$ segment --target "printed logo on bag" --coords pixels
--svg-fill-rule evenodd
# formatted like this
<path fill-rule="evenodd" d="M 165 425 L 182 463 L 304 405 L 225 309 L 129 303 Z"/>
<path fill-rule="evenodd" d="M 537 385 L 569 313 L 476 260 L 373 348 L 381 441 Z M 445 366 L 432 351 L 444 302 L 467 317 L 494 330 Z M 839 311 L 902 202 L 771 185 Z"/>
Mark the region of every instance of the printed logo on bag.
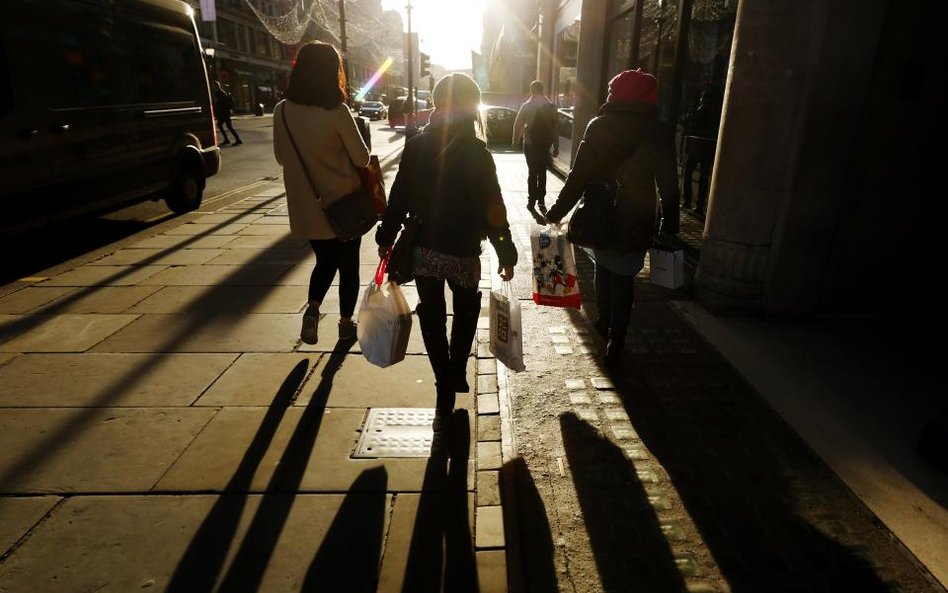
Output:
<path fill-rule="evenodd" d="M 509 317 L 501 314 L 496 314 L 496 336 L 498 340 L 504 343 L 508 343 L 510 338 L 509 331 Z"/>
<path fill-rule="evenodd" d="M 545 233 L 541 233 L 538 238 L 539 246 L 542 249 L 548 248 L 551 243 L 551 239 L 549 235 Z"/>

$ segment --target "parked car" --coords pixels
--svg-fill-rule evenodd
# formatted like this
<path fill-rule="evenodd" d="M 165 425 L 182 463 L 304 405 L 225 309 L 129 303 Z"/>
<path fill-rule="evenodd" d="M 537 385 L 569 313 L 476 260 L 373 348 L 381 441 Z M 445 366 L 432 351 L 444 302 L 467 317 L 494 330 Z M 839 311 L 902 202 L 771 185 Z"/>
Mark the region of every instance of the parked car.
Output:
<path fill-rule="evenodd" d="M 190 5 L 178 0 L 46 0 L 38 11 L 34 0 L 3 0 L 0 4 L 0 197 L 5 205 L 0 234 L 11 235 L 56 221 L 161 196 L 173 212 L 183 213 L 200 207 L 206 178 L 217 173 L 220 162 L 210 94 L 201 45 Z"/>
<path fill-rule="evenodd" d="M 381 101 L 364 101 L 359 110 L 359 115 L 366 117 L 373 121 L 385 118 L 388 116 L 388 109 Z"/>
<path fill-rule="evenodd" d="M 507 107 L 495 105 L 485 105 L 481 104 L 480 109 L 485 127 L 485 132 L 487 139 L 488 145 L 511 145 L 513 134 L 513 128 L 517 113 L 517 110 Z"/>

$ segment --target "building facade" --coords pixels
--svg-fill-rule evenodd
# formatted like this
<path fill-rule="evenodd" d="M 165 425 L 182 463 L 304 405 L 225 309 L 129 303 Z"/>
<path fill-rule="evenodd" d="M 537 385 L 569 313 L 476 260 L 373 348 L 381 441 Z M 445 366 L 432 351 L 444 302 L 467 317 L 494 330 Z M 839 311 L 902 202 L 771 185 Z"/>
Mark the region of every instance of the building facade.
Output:
<path fill-rule="evenodd" d="M 712 130 L 705 133 L 714 153 L 700 258 L 695 278 L 698 299 L 714 311 L 752 311 L 771 316 L 828 316 L 877 315 L 891 309 L 897 300 L 879 288 L 885 270 L 918 275 L 922 264 L 902 257 L 895 246 L 911 242 L 928 250 L 934 234 L 920 235 L 933 221 L 926 213 L 935 193 L 931 124 L 939 118 L 933 81 L 936 57 L 945 52 L 936 42 L 934 13 L 945 9 L 935 3 L 868 0 L 773 2 L 766 0 L 539 0 L 537 74 L 561 110 L 561 153 L 556 165 L 566 171 L 583 130 L 605 98 L 607 80 L 624 69 L 642 68 L 658 76 L 660 117 L 677 129 L 679 151 L 684 148 L 688 115 L 702 91 L 718 96 L 721 106 Z"/>

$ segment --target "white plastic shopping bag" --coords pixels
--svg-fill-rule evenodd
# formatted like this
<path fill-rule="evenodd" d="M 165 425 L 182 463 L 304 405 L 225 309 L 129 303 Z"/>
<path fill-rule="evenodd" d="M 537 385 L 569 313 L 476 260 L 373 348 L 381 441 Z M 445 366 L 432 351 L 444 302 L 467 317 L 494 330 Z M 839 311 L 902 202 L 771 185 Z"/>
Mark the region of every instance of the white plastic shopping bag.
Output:
<path fill-rule="evenodd" d="M 534 227 L 531 232 L 531 241 L 533 260 L 533 299 L 536 304 L 561 307 L 580 308 L 581 300 L 576 267 L 572 247 L 559 225 L 549 225 L 545 227 Z"/>
<path fill-rule="evenodd" d="M 490 335 L 489 350 L 496 358 L 508 368 L 516 372 L 525 371 L 523 356 L 521 314 L 519 302 L 513 296 L 509 281 L 502 282 L 501 291 L 491 291 L 489 308 L 490 316 Z"/>
<path fill-rule="evenodd" d="M 383 259 L 379 264 L 374 280 L 365 289 L 359 311 L 357 331 L 358 342 L 365 358 L 373 364 L 385 368 L 404 359 L 411 330 L 412 320 L 412 311 L 398 285 L 393 282 L 383 282 L 387 260 Z"/>

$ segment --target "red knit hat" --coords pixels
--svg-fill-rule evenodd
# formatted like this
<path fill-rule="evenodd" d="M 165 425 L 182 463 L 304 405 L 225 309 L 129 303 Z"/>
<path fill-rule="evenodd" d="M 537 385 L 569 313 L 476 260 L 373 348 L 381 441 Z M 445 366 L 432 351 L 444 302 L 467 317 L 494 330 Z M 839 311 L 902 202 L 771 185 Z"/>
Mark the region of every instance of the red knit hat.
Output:
<path fill-rule="evenodd" d="M 608 84 L 608 93 L 607 102 L 624 101 L 638 101 L 650 103 L 657 103 L 657 79 L 652 75 L 644 72 L 640 69 L 624 71 L 612 78 Z"/>

